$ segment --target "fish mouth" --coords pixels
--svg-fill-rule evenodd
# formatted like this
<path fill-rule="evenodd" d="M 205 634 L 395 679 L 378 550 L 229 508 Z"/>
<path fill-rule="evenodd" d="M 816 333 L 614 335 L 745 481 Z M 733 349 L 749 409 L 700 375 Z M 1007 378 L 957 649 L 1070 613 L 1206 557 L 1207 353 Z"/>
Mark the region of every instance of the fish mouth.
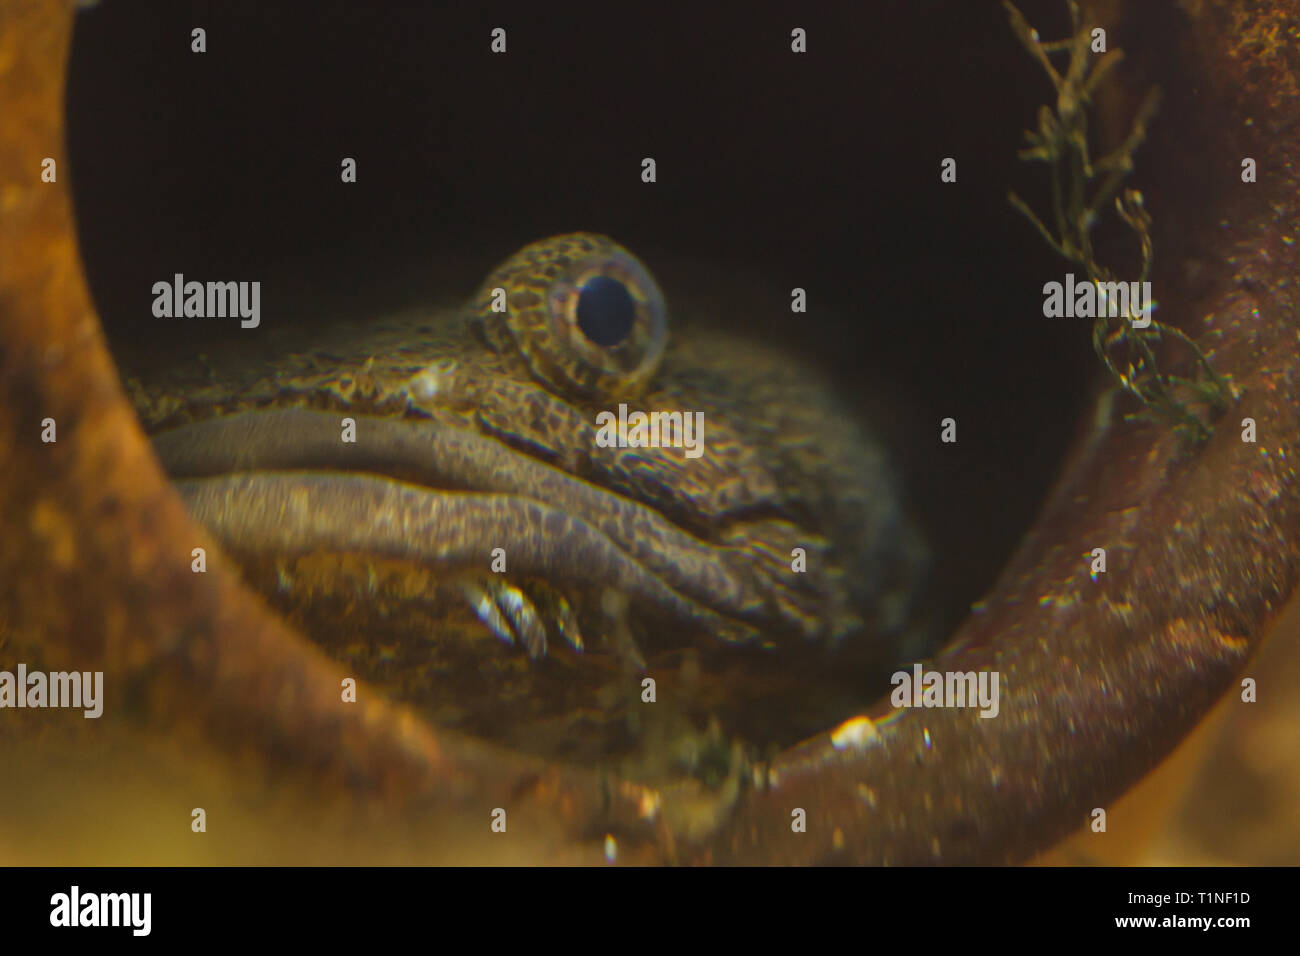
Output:
<path fill-rule="evenodd" d="M 663 619 L 735 643 L 798 629 L 802 618 L 776 600 L 750 564 L 737 559 L 735 547 L 698 538 L 647 506 L 558 469 L 479 433 L 430 421 L 350 415 L 364 441 L 341 442 L 339 414 L 303 408 L 239 412 L 198 421 L 153 435 L 154 449 L 194 517 L 237 556 L 274 555 L 293 560 L 315 554 L 349 554 L 417 565 L 434 573 L 450 574 L 476 569 L 490 575 L 494 549 L 501 549 L 509 574 L 542 579 L 562 588 L 588 592 L 614 588 L 636 606 L 653 609 Z"/>
<path fill-rule="evenodd" d="M 657 779 L 682 772 L 673 752 L 717 750 L 716 727 L 760 727 L 745 737 L 751 752 L 794 742 L 871 696 L 843 665 L 847 654 L 810 653 L 809 641 L 798 636 L 801 611 L 779 598 L 750 553 L 729 540 L 717 543 L 692 534 L 650 507 L 572 475 L 481 433 L 436 421 L 350 414 L 359 440 L 341 442 L 341 413 L 303 408 L 276 408 L 219 415 L 156 433 L 152 445 L 191 515 L 237 563 L 241 574 L 301 631 L 371 684 L 421 711 L 436 725 L 459 729 L 523 752 L 590 765 L 620 764 L 629 775 Z M 578 640 L 552 615 L 543 626 L 562 636 L 539 661 L 489 635 L 504 637 L 466 597 L 467 586 L 482 598 L 509 581 L 509 599 L 529 601 L 540 618 L 554 613 L 553 593 L 570 604 L 586 635 Z M 640 694 L 646 672 L 691 683 L 695 692 L 646 712 Z M 854 653 L 877 668 L 884 655 L 875 644 Z M 810 704 L 806 689 L 813 681 L 828 690 Z M 505 559 L 505 574 L 493 573 L 497 556 Z"/>

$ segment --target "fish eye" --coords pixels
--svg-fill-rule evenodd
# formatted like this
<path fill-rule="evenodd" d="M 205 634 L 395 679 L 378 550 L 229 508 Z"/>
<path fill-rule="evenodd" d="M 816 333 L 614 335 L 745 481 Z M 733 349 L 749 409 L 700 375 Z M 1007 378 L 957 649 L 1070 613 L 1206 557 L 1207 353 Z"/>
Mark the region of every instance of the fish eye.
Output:
<path fill-rule="evenodd" d="M 588 339 L 600 346 L 613 347 L 624 341 L 632 330 L 635 319 L 635 303 L 623 282 L 603 275 L 597 275 L 586 282 L 579 293 L 576 314 L 578 326 Z"/>
<path fill-rule="evenodd" d="M 630 252 L 605 236 L 576 232 L 529 244 L 504 263 L 488 278 L 475 301 L 475 314 L 495 350 L 520 355 L 533 375 L 554 392 L 592 399 L 633 396 L 645 386 L 657 369 L 666 344 L 667 312 L 664 298 L 650 272 Z"/>

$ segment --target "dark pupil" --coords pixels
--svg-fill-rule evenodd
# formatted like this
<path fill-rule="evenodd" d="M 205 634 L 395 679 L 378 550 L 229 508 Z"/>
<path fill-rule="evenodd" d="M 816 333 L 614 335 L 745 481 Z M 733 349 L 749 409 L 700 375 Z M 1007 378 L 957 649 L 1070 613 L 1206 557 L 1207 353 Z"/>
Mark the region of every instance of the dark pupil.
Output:
<path fill-rule="evenodd" d="M 635 319 L 635 305 L 631 296 L 622 282 L 605 276 L 598 276 L 589 280 L 580 291 L 577 307 L 578 326 L 591 342 L 604 347 L 616 346 L 626 339 L 633 327 Z"/>

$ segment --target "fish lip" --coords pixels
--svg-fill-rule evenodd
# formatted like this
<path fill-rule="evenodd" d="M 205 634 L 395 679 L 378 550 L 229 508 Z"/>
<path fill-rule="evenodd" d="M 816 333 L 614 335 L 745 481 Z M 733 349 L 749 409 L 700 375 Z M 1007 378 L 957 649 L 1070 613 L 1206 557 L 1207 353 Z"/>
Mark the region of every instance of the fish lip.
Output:
<path fill-rule="evenodd" d="M 760 630 L 781 629 L 762 583 L 727 547 L 693 535 L 650 507 L 582 479 L 481 433 L 451 425 L 291 407 L 238 412 L 202 419 L 152 435 L 154 450 L 196 519 L 236 552 L 292 555 L 320 551 L 361 552 L 443 568 L 488 567 L 493 546 L 506 547 L 511 570 L 577 586 L 610 586 L 729 641 L 750 641 Z M 351 419 L 358 441 L 341 441 L 341 422 Z"/>
<path fill-rule="evenodd" d="M 589 523 L 535 500 L 516 495 L 482 494 L 429 488 L 375 475 L 324 472 L 248 471 L 195 479 L 178 479 L 174 484 L 193 516 L 237 554 L 269 554 L 292 559 L 319 553 L 363 554 L 372 558 L 414 563 L 428 570 L 455 572 L 478 565 L 487 570 L 494 542 L 507 542 L 511 572 L 574 587 L 612 587 L 701 628 L 714 630 L 728 626 L 726 618 L 683 595 L 624 553 Z"/>

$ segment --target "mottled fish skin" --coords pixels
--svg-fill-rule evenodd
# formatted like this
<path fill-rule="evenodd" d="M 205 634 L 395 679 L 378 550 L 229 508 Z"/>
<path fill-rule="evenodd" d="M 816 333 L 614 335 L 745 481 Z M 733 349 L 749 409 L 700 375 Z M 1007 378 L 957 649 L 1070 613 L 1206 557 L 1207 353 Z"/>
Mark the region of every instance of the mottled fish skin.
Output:
<path fill-rule="evenodd" d="M 165 464 L 207 508 L 199 517 L 221 538 L 235 535 L 235 512 L 259 493 L 309 494 L 287 486 L 312 474 L 315 506 L 296 518 L 267 498 L 256 522 L 244 516 L 245 547 L 342 547 L 366 549 L 366 527 L 326 531 L 271 527 L 277 521 L 331 522 L 319 511 L 374 496 L 377 512 L 355 512 L 352 519 L 415 528 L 440 539 L 432 550 L 374 531 L 370 543 L 381 554 L 449 569 L 503 542 L 481 538 L 488 526 L 534 556 L 529 568 L 568 592 L 599 585 L 626 589 L 648 611 L 698 625 L 731 640 L 837 640 L 854 631 L 880 637 L 903 625 L 925 558 L 923 545 L 903 516 L 896 478 L 878 440 L 840 408 L 816 371 L 748 339 L 720 334 L 689 318 L 669 327 L 666 306 L 647 269 L 605 236 L 576 233 L 531 244 L 492 273 L 466 309 L 412 313 L 303 331 L 311 345 L 256 361 L 243 349 L 214 350 L 199 364 L 127 384 Z M 621 402 L 631 410 L 703 413 L 703 453 L 691 459 L 681 448 L 603 447 L 597 443 L 597 414 L 617 411 Z M 578 292 L 593 274 L 615 278 L 630 290 L 637 320 L 621 346 L 609 349 L 587 341 L 571 316 Z M 359 421 L 357 446 L 338 442 L 340 412 Z M 806 572 L 791 570 L 795 548 L 806 553 Z M 298 419 L 251 414 L 302 411 Z"/>

